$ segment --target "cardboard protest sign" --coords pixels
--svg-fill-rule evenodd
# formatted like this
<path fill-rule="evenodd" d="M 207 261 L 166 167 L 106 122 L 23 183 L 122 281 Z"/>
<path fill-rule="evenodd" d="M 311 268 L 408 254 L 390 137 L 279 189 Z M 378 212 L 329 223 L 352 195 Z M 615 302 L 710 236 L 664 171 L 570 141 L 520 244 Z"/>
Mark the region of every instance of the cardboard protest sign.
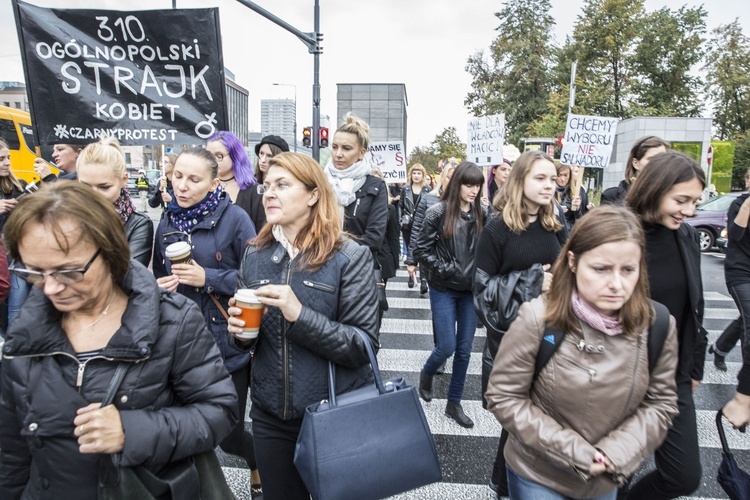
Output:
<path fill-rule="evenodd" d="M 216 131 L 227 128 L 225 86 L 218 9 L 162 10 L 128 12 L 104 10 L 48 9 L 20 2 L 14 2 L 36 140 L 38 144 L 73 143 L 89 143 L 104 135 L 112 135 L 125 145 L 142 145 L 158 143 L 194 143 L 203 141 Z"/>
<path fill-rule="evenodd" d="M 617 127 L 618 119 L 614 118 L 569 114 L 565 134 L 565 141 L 560 154 L 560 160 L 562 164 L 571 165 L 577 165 L 583 167 L 606 168 L 609 164 Z"/>
<path fill-rule="evenodd" d="M 471 119 L 468 124 L 467 161 L 470 161 L 480 166 L 491 165 L 496 165 L 503 162 L 503 148 L 505 128 L 505 114 L 498 114 Z"/>
<path fill-rule="evenodd" d="M 403 142 L 401 141 L 391 141 L 372 143 L 369 147 L 370 163 L 382 172 L 386 183 L 404 183 L 407 179 L 406 165 Z"/>

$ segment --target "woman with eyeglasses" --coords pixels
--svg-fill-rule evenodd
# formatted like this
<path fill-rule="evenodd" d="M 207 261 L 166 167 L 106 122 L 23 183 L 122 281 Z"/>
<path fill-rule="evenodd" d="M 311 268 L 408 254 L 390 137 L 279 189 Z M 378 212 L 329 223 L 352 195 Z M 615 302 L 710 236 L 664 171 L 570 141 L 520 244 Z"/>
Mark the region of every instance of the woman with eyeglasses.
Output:
<path fill-rule="evenodd" d="M 36 285 L 12 327 L 3 351 L 0 409 L 0 499 L 57 497 L 93 500 L 98 498 L 98 466 L 105 454 L 114 454 L 120 467 L 143 466 L 158 474 L 168 463 L 213 450 L 239 419 L 236 393 L 198 307 L 178 294 L 162 294 L 151 272 L 131 258 L 123 227 L 112 203 L 81 182 L 59 181 L 19 201 L 5 227 L 5 243 L 10 254 L 19 264 L 12 272 Z M 128 367 L 110 406 L 100 407 L 119 364 Z"/>
<path fill-rule="evenodd" d="M 265 306 L 258 337 L 250 341 L 234 337 L 243 333 L 244 322 L 238 318 L 241 309 L 230 307 L 229 331 L 236 348 L 253 352 L 251 417 L 259 469 L 263 480 L 264 500 L 309 500 L 310 495 L 294 464 L 295 446 L 306 406 L 328 398 L 328 362 L 335 364 L 337 393 L 362 387 L 372 376 L 365 348 L 365 336 L 375 349 L 379 345 L 377 324 L 378 304 L 374 283 L 372 255 L 368 249 L 351 241 L 342 231 L 337 200 L 319 165 L 309 157 L 294 153 L 284 153 L 272 158 L 264 181 L 265 191 L 263 199 L 268 223 L 246 249 L 239 275 L 238 288 L 252 288 Z"/>
<path fill-rule="evenodd" d="M 127 188 L 127 181 L 128 177 L 124 153 L 116 139 L 112 137 L 105 137 L 99 141 L 89 145 L 80 153 L 77 162 L 78 181 L 87 184 L 113 204 L 119 216 L 125 230 L 132 258 L 146 266 L 151 262 L 154 231 L 153 224 L 149 216 L 145 213 L 137 211 Z"/>
<path fill-rule="evenodd" d="M 152 267 L 158 283 L 164 289 L 181 293 L 197 304 L 203 313 L 208 329 L 213 335 L 227 369 L 231 375 L 239 398 L 240 414 L 244 415 L 248 391 L 249 369 L 249 355 L 230 348 L 227 341 L 227 315 L 228 299 L 235 293 L 238 271 L 246 242 L 257 234 L 246 212 L 232 203 L 228 194 L 223 190 L 216 158 L 210 151 L 200 148 L 191 148 L 181 153 L 175 163 L 172 180 L 174 198 L 169 204 L 166 216 L 157 226 Z M 223 450 L 246 460 L 251 471 L 256 471 L 252 437 L 246 433 L 242 419 L 220 446 Z M 179 241 L 189 242 L 192 262 L 173 264 L 165 257 L 166 246 Z M 253 477 L 253 484 L 259 484 L 257 477 Z"/>

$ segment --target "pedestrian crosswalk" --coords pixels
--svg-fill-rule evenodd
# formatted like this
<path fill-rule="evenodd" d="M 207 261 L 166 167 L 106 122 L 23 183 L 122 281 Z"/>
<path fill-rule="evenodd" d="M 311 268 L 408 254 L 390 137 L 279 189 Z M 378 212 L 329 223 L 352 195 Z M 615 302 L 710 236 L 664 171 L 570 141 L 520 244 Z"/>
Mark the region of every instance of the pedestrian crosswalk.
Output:
<path fill-rule="evenodd" d="M 476 423 L 472 429 L 465 429 L 444 415 L 447 391 L 451 370 L 450 360 L 446 367 L 446 374 L 434 378 L 434 400 L 422 404 L 436 443 L 443 473 L 443 482 L 393 497 L 398 500 L 454 499 L 479 500 L 496 498 L 487 486 L 500 434 L 500 426 L 493 416 L 482 408 L 480 391 L 481 365 L 481 353 L 485 340 L 485 330 L 480 328 L 476 333 L 462 404 L 466 413 Z M 420 295 L 418 288 L 408 289 L 406 270 L 399 270 L 396 277 L 388 282 L 387 291 L 390 310 L 385 313 L 380 334 L 381 347 L 377 357 L 381 371 L 386 378 L 402 376 L 411 384 L 417 385 L 420 370 L 433 346 L 429 295 Z M 715 370 L 710 354 L 706 362 L 704 379 L 695 394 L 703 476 L 700 489 L 690 499 L 715 499 L 727 497 L 716 481 L 716 471 L 721 458 L 721 447 L 715 425 L 715 412 L 733 395 L 742 355 L 738 346 L 727 359 L 728 372 Z M 704 326 L 709 330 L 709 342 L 713 342 L 721 333 L 726 325 L 739 315 L 729 294 L 706 292 L 704 296 L 706 305 Z M 226 474 L 238 499 L 249 499 L 249 475 L 235 459 L 219 454 Z M 750 470 L 750 433 L 742 434 L 729 430 L 727 437 L 738 461 L 746 470 Z M 639 472 L 654 466 L 648 461 Z"/>

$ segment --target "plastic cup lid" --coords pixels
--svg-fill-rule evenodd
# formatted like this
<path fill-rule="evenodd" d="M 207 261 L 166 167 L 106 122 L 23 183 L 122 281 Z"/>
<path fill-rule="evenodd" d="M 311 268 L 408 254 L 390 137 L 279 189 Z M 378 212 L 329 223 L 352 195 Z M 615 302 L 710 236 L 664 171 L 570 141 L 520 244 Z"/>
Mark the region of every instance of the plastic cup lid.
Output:
<path fill-rule="evenodd" d="M 182 241 L 173 243 L 166 247 L 165 254 L 166 258 L 170 258 L 182 255 L 191 251 L 189 243 Z"/>
<path fill-rule="evenodd" d="M 238 289 L 234 296 L 235 300 L 240 302 L 247 303 L 258 303 L 260 302 L 255 294 L 255 290 L 251 289 Z"/>

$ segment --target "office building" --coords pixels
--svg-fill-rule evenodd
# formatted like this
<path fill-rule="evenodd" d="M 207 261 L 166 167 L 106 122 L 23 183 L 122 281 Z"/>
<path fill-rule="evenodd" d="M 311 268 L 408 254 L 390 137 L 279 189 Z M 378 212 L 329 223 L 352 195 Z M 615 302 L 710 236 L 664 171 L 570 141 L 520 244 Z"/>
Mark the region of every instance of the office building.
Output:
<path fill-rule="evenodd" d="M 350 112 L 366 121 L 370 127 L 370 137 L 372 142 L 393 141 L 403 141 L 405 150 L 408 151 L 407 138 L 407 111 L 408 101 L 405 85 L 398 83 L 382 84 L 368 83 L 356 84 L 337 84 L 337 127 L 344 122 L 346 114 Z"/>
<path fill-rule="evenodd" d="M 296 137 L 295 129 L 296 105 L 294 99 L 266 99 L 261 101 L 261 132 L 262 136 L 271 135 L 278 135 L 285 139 L 289 145 L 291 150 L 293 150 Z"/>

